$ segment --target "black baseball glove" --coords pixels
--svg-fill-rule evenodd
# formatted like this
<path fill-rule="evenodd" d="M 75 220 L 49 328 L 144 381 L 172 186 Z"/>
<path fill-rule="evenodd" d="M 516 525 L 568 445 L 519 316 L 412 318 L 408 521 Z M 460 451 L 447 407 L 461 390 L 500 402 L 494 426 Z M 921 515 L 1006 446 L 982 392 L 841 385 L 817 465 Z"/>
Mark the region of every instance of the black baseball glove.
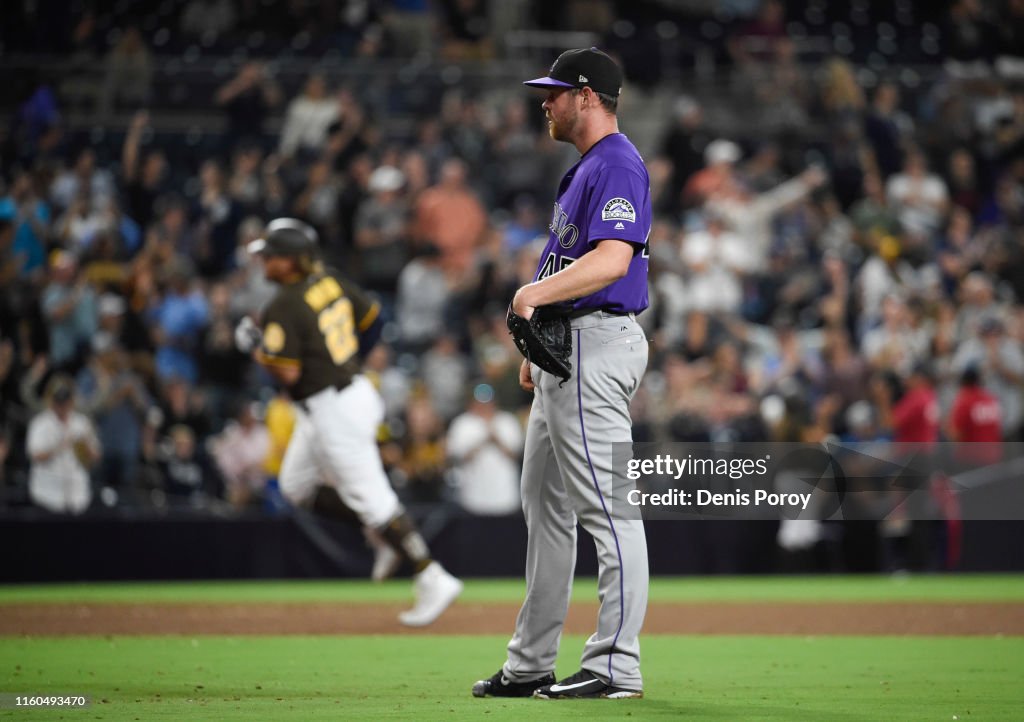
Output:
<path fill-rule="evenodd" d="M 516 345 L 525 358 L 545 371 L 560 378 L 563 384 L 571 377 L 572 340 L 570 320 L 565 315 L 554 312 L 548 307 L 537 308 L 530 320 L 525 319 L 514 312 L 510 305 L 507 316 L 507 325 Z"/>

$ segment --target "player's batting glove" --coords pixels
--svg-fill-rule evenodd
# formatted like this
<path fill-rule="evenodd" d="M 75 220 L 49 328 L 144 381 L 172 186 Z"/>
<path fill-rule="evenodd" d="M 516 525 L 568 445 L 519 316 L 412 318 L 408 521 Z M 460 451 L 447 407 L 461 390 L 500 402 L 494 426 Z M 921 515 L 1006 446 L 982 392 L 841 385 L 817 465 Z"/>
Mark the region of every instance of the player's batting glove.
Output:
<path fill-rule="evenodd" d="M 258 347 L 262 339 L 262 332 L 250 316 L 244 316 L 237 326 L 234 333 L 235 343 L 238 350 L 243 353 L 248 354 Z"/>
<path fill-rule="evenodd" d="M 565 315 L 555 312 L 549 307 L 538 307 L 529 321 L 514 312 L 510 306 L 507 317 L 507 325 L 515 343 L 525 358 L 531 363 L 561 379 L 562 384 L 571 377 L 572 338 L 570 320 Z"/>

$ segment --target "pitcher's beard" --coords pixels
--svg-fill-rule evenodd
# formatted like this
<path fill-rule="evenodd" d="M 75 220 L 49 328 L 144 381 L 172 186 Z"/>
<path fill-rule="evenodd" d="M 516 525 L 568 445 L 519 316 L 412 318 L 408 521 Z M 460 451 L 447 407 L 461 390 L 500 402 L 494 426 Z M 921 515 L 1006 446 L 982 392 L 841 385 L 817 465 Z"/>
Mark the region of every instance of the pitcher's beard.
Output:
<path fill-rule="evenodd" d="M 548 119 L 548 131 L 551 138 L 557 141 L 568 142 L 570 141 L 569 127 L 566 127 L 566 124 L 560 124 L 553 119 Z"/>

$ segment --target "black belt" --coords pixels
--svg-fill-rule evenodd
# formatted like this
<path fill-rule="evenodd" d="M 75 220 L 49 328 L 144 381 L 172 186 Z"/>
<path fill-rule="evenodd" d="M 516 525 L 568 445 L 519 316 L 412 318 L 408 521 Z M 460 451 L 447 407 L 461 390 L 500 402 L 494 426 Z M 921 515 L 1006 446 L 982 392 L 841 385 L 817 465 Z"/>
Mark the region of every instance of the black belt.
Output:
<path fill-rule="evenodd" d="M 627 316 L 634 312 L 615 310 L 603 307 L 592 307 L 588 308 L 575 309 L 569 312 L 566 316 L 570 319 L 577 319 L 596 312 L 602 312 L 609 315 L 616 316 Z"/>

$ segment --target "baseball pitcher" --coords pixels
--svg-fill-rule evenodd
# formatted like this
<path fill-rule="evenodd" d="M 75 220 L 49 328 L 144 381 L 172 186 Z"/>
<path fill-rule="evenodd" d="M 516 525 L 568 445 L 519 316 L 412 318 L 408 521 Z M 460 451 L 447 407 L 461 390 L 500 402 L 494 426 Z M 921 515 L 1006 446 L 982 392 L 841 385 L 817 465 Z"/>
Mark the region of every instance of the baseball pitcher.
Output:
<path fill-rule="evenodd" d="M 522 387 L 535 393 L 527 431 L 522 483 L 522 502 L 528 529 L 527 592 L 501 671 L 473 685 L 474 696 L 533 696 L 543 698 L 633 698 L 643 696 L 638 636 L 645 616 L 648 588 L 647 548 L 642 521 L 614 519 L 610 505 L 612 489 L 612 443 L 631 442 L 630 402 L 646 369 L 648 343 L 634 316 L 647 307 L 648 237 L 651 225 L 651 203 L 648 172 L 636 148 L 618 129 L 616 111 L 623 75 L 616 62 L 596 48 L 568 50 L 558 57 L 547 76 L 525 83 L 547 91 L 543 105 L 552 139 L 573 144 L 582 156 L 561 180 L 553 209 L 549 236 L 534 281 L 516 291 L 508 321 L 526 358 L 519 373 Z M 556 683 L 553 674 L 564 619 L 568 608 L 575 564 L 577 520 L 594 539 L 598 555 L 600 606 L 596 630 L 586 643 L 579 672 Z M 570 348 L 541 354 L 537 341 L 567 337 Z M 568 335 L 545 327 L 552 322 L 569 325 Z"/>

